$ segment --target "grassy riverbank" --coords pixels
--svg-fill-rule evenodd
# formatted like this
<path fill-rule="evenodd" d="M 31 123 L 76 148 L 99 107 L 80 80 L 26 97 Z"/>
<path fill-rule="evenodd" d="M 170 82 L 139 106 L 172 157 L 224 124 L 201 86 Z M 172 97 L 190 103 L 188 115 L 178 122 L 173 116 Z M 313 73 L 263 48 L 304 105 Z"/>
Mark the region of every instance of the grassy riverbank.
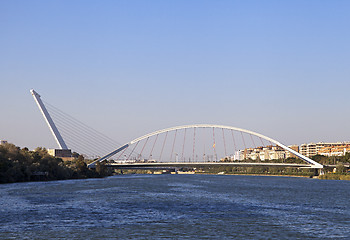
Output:
<path fill-rule="evenodd" d="M 208 167 L 197 169 L 195 170 L 195 174 L 223 175 L 236 175 L 259 176 L 268 176 L 291 177 L 316 178 L 320 179 L 337 180 L 350 180 L 350 174 L 342 173 L 343 174 L 328 173 L 319 176 L 316 169 L 299 169 L 295 168 L 275 167 L 228 167 L 217 166 L 213 167 Z M 155 171 L 158 175 L 160 171 L 142 170 L 115 170 L 119 174 L 154 174 Z M 193 172 L 195 169 L 187 168 L 183 168 L 179 171 L 188 172 Z"/>
<path fill-rule="evenodd" d="M 300 169 L 296 168 L 276 167 L 257 166 L 249 167 L 228 167 L 221 166 L 217 167 L 207 167 L 200 170 L 205 173 L 211 173 L 216 174 L 220 173 L 223 174 L 246 175 L 251 175 L 272 176 L 289 176 L 312 177 L 318 174 L 317 173 L 314 169 Z"/>
<path fill-rule="evenodd" d="M 350 174 L 334 174 L 329 173 L 322 175 L 318 177 L 319 179 L 334 180 L 350 180 Z"/>
<path fill-rule="evenodd" d="M 179 170 L 183 173 L 189 172 L 188 173 L 202 174 L 215 175 L 240 175 L 261 176 L 273 176 L 296 177 L 301 177 L 310 178 L 316 175 L 314 169 L 295 169 L 279 167 L 259 167 L 255 168 L 239 167 L 230 168 L 224 167 L 210 167 L 206 168 L 198 169 L 194 170 L 189 168 L 183 168 Z M 116 174 L 159 174 L 159 171 L 145 170 L 134 170 L 128 169 L 130 170 L 116 170 Z M 169 172 L 163 172 L 166 173 L 171 173 Z"/>
<path fill-rule="evenodd" d="M 285 175 L 277 174 L 260 174 L 252 173 L 250 174 L 236 173 L 223 174 L 217 173 L 207 173 L 203 172 L 205 173 L 195 173 L 198 174 L 204 174 L 221 175 L 230 175 L 247 176 L 268 176 L 285 177 L 298 177 L 307 178 L 311 178 L 314 176 L 306 175 L 298 175 L 288 174 L 290 175 L 284 174 Z"/>

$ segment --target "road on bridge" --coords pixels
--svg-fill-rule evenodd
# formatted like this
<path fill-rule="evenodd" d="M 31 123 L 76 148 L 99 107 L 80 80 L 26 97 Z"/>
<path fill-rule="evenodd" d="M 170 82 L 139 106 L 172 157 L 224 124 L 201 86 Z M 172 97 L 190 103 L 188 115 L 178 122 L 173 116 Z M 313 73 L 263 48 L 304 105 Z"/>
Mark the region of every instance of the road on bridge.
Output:
<path fill-rule="evenodd" d="M 256 166 L 277 167 L 284 167 L 307 168 L 313 168 L 313 165 L 304 164 L 288 163 L 266 163 L 258 162 L 260 163 L 238 162 L 200 162 L 196 163 L 180 162 L 162 162 L 156 163 L 158 162 L 154 162 L 150 163 L 107 163 L 106 166 L 117 168 L 130 168 L 128 169 L 137 168 L 148 168 L 171 167 L 194 167 L 217 166 L 246 166 L 244 167 L 252 166 Z"/>

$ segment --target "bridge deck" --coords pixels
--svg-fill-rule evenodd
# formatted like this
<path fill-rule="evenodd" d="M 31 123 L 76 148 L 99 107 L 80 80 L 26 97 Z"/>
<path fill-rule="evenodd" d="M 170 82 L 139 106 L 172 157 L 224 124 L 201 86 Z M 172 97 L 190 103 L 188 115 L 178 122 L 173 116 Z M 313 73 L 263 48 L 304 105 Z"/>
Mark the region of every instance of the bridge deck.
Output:
<path fill-rule="evenodd" d="M 194 167 L 215 166 L 246 166 L 244 167 L 251 166 L 256 166 L 277 167 L 291 167 L 308 168 L 312 168 L 315 166 L 306 164 L 284 163 L 263 163 L 259 162 L 259 163 L 237 162 L 199 162 L 197 163 L 171 162 L 165 163 L 159 162 L 157 163 L 111 163 L 105 164 L 108 166 L 118 168 L 130 168 L 151 167 Z"/>

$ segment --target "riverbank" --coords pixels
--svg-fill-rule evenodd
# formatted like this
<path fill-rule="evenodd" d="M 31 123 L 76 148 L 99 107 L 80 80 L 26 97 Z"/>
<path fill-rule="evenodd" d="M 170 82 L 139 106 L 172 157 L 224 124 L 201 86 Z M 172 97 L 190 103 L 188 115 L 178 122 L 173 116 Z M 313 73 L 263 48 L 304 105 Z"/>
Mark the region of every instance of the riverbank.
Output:
<path fill-rule="evenodd" d="M 153 174 L 157 175 L 162 174 L 183 174 L 210 175 L 227 175 L 248 176 L 265 176 L 282 177 L 303 178 L 309 178 L 325 180 L 350 180 L 350 175 L 346 174 L 335 174 L 329 173 L 322 175 L 317 176 L 313 175 L 305 174 L 277 174 L 249 173 L 235 173 L 213 172 L 205 172 L 199 171 L 195 172 L 191 171 L 185 172 L 187 171 L 180 171 L 180 173 L 170 172 L 158 172 L 160 171 L 153 172 L 149 170 L 145 171 L 141 170 L 132 171 L 134 170 L 128 170 L 130 171 L 125 171 L 121 174 Z"/>
<path fill-rule="evenodd" d="M 253 174 L 255 173 L 249 174 L 242 174 L 236 173 L 238 174 L 232 173 L 205 173 L 199 172 L 195 174 L 212 175 L 229 175 L 248 176 L 266 176 L 285 177 L 304 178 L 309 178 L 325 180 L 343 180 L 350 181 L 350 175 L 346 174 L 326 174 L 317 176 L 299 175 L 293 175 L 273 174 Z"/>
<path fill-rule="evenodd" d="M 230 175 L 247 176 L 268 176 L 285 177 L 292 177 L 309 178 L 314 178 L 313 176 L 297 175 L 290 175 L 274 174 L 252 174 L 254 173 L 250 174 L 242 174 L 236 173 L 238 174 L 233 173 L 225 174 L 227 173 L 222 174 L 214 173 L 197 173 L 195 174 L 200 174 L 217 175 Z"/>
<path fill-rule="evenodd" d="M 201 175 L 227 175 L 248 176 L 267 176 L 286 177 L 290 177 L 311 178 L 318 178 L 313 175 L 307 174 L 298 174 L 300 175 L 294 174 L 278 174 L 250 173 L 235 173 L 215 172 L 195 171 L 180 171 L 176 172 L 162 171 L 141 170 L 140 170 L 127 170 L 116 174 L 153 174 L 157 175 L 164 174 L 179 174 L 184 175 L 182 174 L 187 174 L 194 175 L 192 174 Z"/>
<path fill-rule="evenodd" d="M 319 179 L 330 180 L 346 180 L 350 181 L 350 175 L 346 174 L 347 175 L 343 174 L 325 174 L 323 175 L 322 175 L 318 177 Z"/>

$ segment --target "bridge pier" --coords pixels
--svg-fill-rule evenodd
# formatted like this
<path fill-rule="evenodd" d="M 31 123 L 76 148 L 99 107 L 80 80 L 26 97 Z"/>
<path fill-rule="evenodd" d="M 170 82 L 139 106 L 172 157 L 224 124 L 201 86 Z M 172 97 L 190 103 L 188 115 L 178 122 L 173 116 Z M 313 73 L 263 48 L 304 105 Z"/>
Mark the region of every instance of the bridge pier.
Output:
<path fill-rule="evenodd" d="M 325 173 L 325 169 L 323 168 L 314 168 L 314 176 L 318 176 L 326 174 Z"/>
<path fill-rule="evenodd" d="M 317 169 L 317 171 L 318 175 L 316 176 L 324 175 L 325 173 L 324 168 L 319 168 L 321 169 Z"/>

